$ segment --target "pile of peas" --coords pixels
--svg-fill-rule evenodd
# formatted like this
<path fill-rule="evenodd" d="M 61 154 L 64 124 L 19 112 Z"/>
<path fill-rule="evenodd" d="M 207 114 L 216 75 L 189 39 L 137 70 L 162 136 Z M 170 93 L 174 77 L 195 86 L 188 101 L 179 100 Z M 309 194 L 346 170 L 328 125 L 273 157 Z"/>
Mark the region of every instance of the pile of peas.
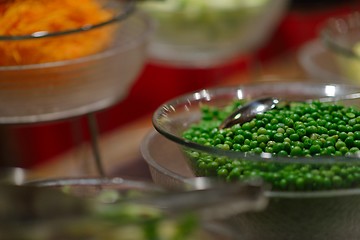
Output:
<path fill-rule="evenodd" d="M 352 155 L 360 151 L 360 111 L 354 107 L 346 107 L 337 103 L 323 103 L 316 101 L 309 103 L 293 103 L 287 106 L 278 107 L 262 114 L 258 114 L 255 118 L 248 122 L 225 129 L 218 128 L 223 119 L 245 102 L 237 101 L 222 109 L 206 106 L 202 106 L 202 120 L 198 123 L 193 125 L 182 134 L 184 138 L 193 142 L 226 150 L 236 151 L 253 154 L 270 153 L 275 156 L 290 157 L 289 160 L 301 157 L 310 158 L 318 156 L 334 156 L 338 159 L 345 159 L 345 156 Z M 273 190 L 321 190 L 359 187 L 360 183 L 360 162 L 338 161 L 334 163 L 303 163 L 287 161 L 286 163 L 273 161 L 253 161 L 246 159 L 232 159 L 216 156 L 203 152 L 186 149 L 185 153 L 189 156 L 198 176 L 216 176 L 227 181 L 244 180 L 253 177 L 260 177 L 272 185 Z"/>

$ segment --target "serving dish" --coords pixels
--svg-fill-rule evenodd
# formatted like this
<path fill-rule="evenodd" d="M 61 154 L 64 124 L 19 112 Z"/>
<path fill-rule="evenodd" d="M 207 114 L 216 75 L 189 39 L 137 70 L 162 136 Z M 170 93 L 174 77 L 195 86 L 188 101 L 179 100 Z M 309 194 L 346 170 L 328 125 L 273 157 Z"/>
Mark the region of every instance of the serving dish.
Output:
<path fill-rule="evenodd" d="M 348 84 L 352 82 L 340 73 L 339 68 L 334 60 L 332 55 L 330 51 L 326 48 L 321 40 L 317 39 L 308 42 L 303 45 L 299 50 L 297 56 L 299 62 L 301 66 L 312 80 L 315 81 L 327 82 Z"/>
<path fill-rule="evenodd" d="M 359 12 L 354 11 L 350 14 L 338 16 L 333 17 L 327 20 L 320 30 L 320 35 L 319 37 L 322 41 L 327 50 L 331 53 L 332 57 L 338 68 L 342 76 L 350 80 L 352 84 L 359 85 L 360 81 L 360 75 L 358 70 L 360 65 L 360 23 L 359 25 L 360 16 Z"/>
<path fill-rule="evenodd" d="M 235 211 L 239 213 L 263 208 L 267 202 L 264 197 L 261 183 L 226 185 L 219 185 L 209 179 L 189 179 L 182 187 L 175 191 L 164 188 L 149 182 L 117 177 L 115 178 L 69 178 L 29 181 L 21 185 L 0 184 L 0 190 L 2 191 L 0 211 L 0 234 L 7 239 L 82 239 L 119 239 L 123 240 L 158 239 L 170 240 L 181 239 L 234 239 L 227 227 L 219 223 L 216 219 L 231 215 Z M 201 202 L 202 196 L 207 196 L 207 200 Z M 222 205 L 223 201 L 230 205 Z M 212 210 L 219 208 L 217 213 Z M 226 213 L 228 208 L 232 211 Z M 17 229 L 20 224 L 22 229 Z"/>
<path fill-rule="evenodd" d="M 86 113 L 98 111 L 114 104 L 125 97 L 132 83 L 141 70 L 146 58 L 146 44 L 152 28 L 150 19 L 142 14 L 133 12 L 134 1 L 118 1 L 109 0 L 99 2 L 112 12 L 113 16 L 105 21 L 97 24 L 62 32 L 40 32 L 29 35 L 13 36 L 0 36 L 0 44 L 9 44 L 20 46 L 40 41 L 50 45 L 53 41 L 70 40 L 80 36 L 96 38 L 96 33 L 102 34 L 105 30 L 111 33 L 109 45 L 105 48 L 84 56 L 62 60 L 37 63 L 26 63 L 18 65 L 6 65 L 0 66 L 0 123 L 28 123 L 61 119 L 82 115 Z"/>
<path fill-rule="evenodd" d="M 165 189 L 151 183 L 119 178 L 106 179 L 100 178 L 68 178 L 66 179 L 55 179 L 29 182 L 20 186 L 6 185 L 0 185 L 0 190 L 8 196 L 1 199 L 3 204 L 0 208 L 1 215 L 0 220 L 1 224 L 0 229 L 1 234 L 4 239 L 34 239 L 38 240 L 59 239 L 121 239 L 126 240 L 139 239 L 173 239 L 177 237 L 181 239 L 192 239 L 211 238 L 202 230 L 195 217 L 186 214 L 175 216 L 166 215 L 163 209 L 157 208 L 145 203 L 141 203 L 141 199 L 147 199 L 165 193 Z"/>
<path fill-rule="evenodd" d="M 225 62 L 241 53 L 250 53 L 263 45 L 273 32 L 284 13 L 286 9 L 288 1 L 284 0 L 268 1 L 268 0 L 246 1 L 223 1 L 183 0 L 179 1 L 169 0 L 163 1 L 149 1 L 139 4 L 140 9 L 149 14 L 155 21 L 156 27 L 154 36 L 149 47 L 149 54 L 152 61 L 178 66 L 193 67 L 205 67 L 217 65 Z"/>
<path fill-rule="evenodd" d="M 177 147 L 184 165 L 189 165 L 190 173 L 198 175 L 204 174 L 192 168 L 193 159 L 189 158 L 188 150 L 199 153 L 204 152 L 211 156 L 217 156 L 235 161 L 241 159 L 240 164 L 270 165 L 275 168 L 267 168 L 263 166 L 269 174 L 276 172 L 277 167 L 288 167 L 292 164 L 302 167 L 306 166 L 304 173 L 316 174 L 318 171 L 330 168 L 341 161 L 343 169 L 349 167 L 358 169 L 359 162 L 357 157 L 351 158 L 339 158 L 326 156 L 309 158 L 298 157 L 285 159 L 266 154 L 256 155 L 245 155 L 241 152 L 235 152 L 198 145 L 189 140 L 184 140 L 181 134 L 200 118 L 200 108 L 205 105 L 216 106 L 225 106 L 235 99 L 252 99 L 267 96 L 274 96 L 289 100 L 297 101 L 316 98 L 341 96 L 352 93 L 358 93 L 359 88 L 349 85 L 306 82 L 263 82 L 230 87 L 208 89 L 178 97 L 162 105 L 154 114 L 154 126 L 165 138 Z M 338 239 L 349 235 L 352 240 L 360 236 L 354 224 L 359 218 L 359 210 L 356 206 L 359 200 L 359 189 L 357 184 L 350 186 L 336 186 L 334 181 L 331 188 L 322 188 L 315 184 L 315 178 L 304 188 L 287 188 L 283 188 L 275 182 L 268 182 L 273 185 L 273 189 L 267 193 L 270 200 L 269 206 L 265 211 L 257 213 L 251 213 L 235 217 L 231 223 L 242 233 L 243 239 Z M 161 181 L 167 179 L 166 184 L 174 184 L 178 181 L 182 181 L 183 175 L 173 174 L 173 170 L 169 170 L 167 161 L 179 158 L 175 157 L 164 159 L 153 152 L 149 155 L 143 154 L 145 159 L 150 157 L 153 161 L 147 161 L 151 168 L 155 168 L 153 178 Z M 358 100 L 356 99 L 346 104 L 358 105 Z M 152 143 L 143 149 L 150 146 L 159 148 L 159 144 Z M 264 177 L 265 181 L 270 180 Z"/>

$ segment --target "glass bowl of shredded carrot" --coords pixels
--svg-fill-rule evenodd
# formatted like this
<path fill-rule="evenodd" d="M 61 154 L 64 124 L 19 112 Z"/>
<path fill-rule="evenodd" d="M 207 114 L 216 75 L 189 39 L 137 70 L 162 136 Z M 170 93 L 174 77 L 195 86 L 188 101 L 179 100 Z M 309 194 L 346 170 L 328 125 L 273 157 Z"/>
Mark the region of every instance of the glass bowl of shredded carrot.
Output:
<path fill-rule="evenodd" d="M 146 45 L 152 28 L 149 19 L 144 15 L 135 11 L 135 1 L 113 0 L 0 0 L 0 123 L 24 123 L 55 120 L 76 116 L 103 109 L 112 105 L 125 97 L 130 87 L 144 64 L 146 57 Z"/>

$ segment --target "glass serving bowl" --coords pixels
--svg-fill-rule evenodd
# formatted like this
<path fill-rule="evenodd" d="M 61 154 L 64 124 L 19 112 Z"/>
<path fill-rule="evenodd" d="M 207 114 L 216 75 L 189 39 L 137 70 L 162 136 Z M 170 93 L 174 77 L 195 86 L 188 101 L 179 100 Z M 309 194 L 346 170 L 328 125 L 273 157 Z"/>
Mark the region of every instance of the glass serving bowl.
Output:
<path fill-rule="evenodd" d="M 0 45 L 16 47 L 20 50 L 30 44 L 40 47 L 37 53 L 41 53 L 42 49 L 53 43 L 61 46 L 62 41 L 69 43 L 73 40 L 75 44 L 88 44 L 84 41 L 79 43 L 80 39 L 88 39 L 94 48 L 108 36 L 105 49 L 100 48 L 92 53 L 74 58 L 37 63 L 27 63 L 16 65 L 0 65 L 0 123 L 26 123 L 55 120 L 81 115 L 103 109 L 112 105 L 125 97 L 131 85 L 140 71 L 146 58 L 146 45 L 152 29 L 150 20 L 142 14 L 134 12 L 134 1 L 123 1 L 108 0 L 98 2 L 112 13 L 112 18 L 94 25 L 87 25 L 79 29 L 72 29 L 61 32 L 37 32 L 30 35 L 12 36 L 0 36 Z"/>
<path fill-rule="evenodd" d="M 360 235 L 360 231 L 357 230 L 356 223 L 360 218 L 360 210 L 358 206 L 360 202 L 359 179 L 360 162 L 357 157 L 344 157 L 322 156 L 309 158 L 301 157 L 278 157 L 271 154 L 247 154 L 203 145 L 184 139 L 181 134 L 192 125 L 200 120 L 201 114 L 201 108 L 205 105 L 223 107 L 237 99 L 254 99 L 266 96 L 272 96 L 294 101 L 300 101 L 325 97 L 336 97 L 359 92 L 360 88 L 349 85 L 301 82 L 288 82 L 277 81 L 273 82 L 261 82 L 231 87 L 208 89 L 188 94 L 166 102 L 155 111 L 153 118 L 153 122 L 155 129 L 178 147 L 184 156 L 185 162 L 196 176 L 206 176 L 221 177 L 214 168 L 203 168 L 204 161 L 216 162 L 215 167 L 221 167 L 221 164 L 235 164 L 237 169 L 241 176 L 237 175 L 238 179 L 243 180 L 254 177 L 260 177 L 272 185 L 272 189 L 266 193 L 270 200 L 267 210 L 257 213 L 248 213 L 232 218 L 230 223 L 246 239 L 338 239 L 349 236 L 356 240 Z M 343 173 L 351 170 L 356 178 L 351 179 L 351 184 L 339 183 L 333 177 L 329 186 L 322 181 L 318 181 L 320 174 L 335 170 L 336 174 L 346 177 Z M 302 175 L 304 185 L 292 185 L 289 179 L 282 180 L 287 177 L 282 174 L 282 170 L 297 169 L 297 174 Z M 360 100 L 354 99 L 342 103 L 358 106 Z M 168 171 L 162 165 L 157 172 Z M 172 182 L 182 182 L 180 176 Z"/>
<path fill-rule="evenodd" d="M 326 48 L 331 54 L 335 62 L 340 73 L 345 80 L 346 78 L 346 82 L 353 84 L 358 85 L 360 84 L 360 73 L 359 69 L 360 65 L 360 12 L 354 12 L 354 13 L 343 16 L 334 17 L 330 19 L 328 19 L 320 31 L 320 38 Z"/>
<path fill-rule="evenodd" d="M 177 65 L 190 67 L 203 66 L 209 66 L 221 63 L 241 53 L 248 53 L 256 49 L 266 41 L 275 28 L 286 8 L 287 0 L 282 0 L 270 1 L 266 0 L 246 1 L 234 1 L 230 0 L 222 1 L 184 0 L 179 1 L 175 0 L 167 0 L 163 1 L 146 1 L 138 6 L 147 13 L 155 20 L 156 26 L 155 34 L 149 46 L 150 56 L 153 60 L 167 64 Z"/>
<path fill-rule="evenodd" d="M 200 226 L 194 216 L 185 214 L 176 216 L 170 216 L 165 214 L 163 209 L 139 202 L 139 200 L 165 194 L 165 189 L 147 182 L 117 178 L 108 179 L 94 178 L 74 178 L 72 179 L 58 179 L 30 182 L 22 186 L 0 185 L 0 190 L 8 197 L 2 197 L 1 215 L 0 220 L 1 224 L 0 231 L 3 239 L 30 239 L 34 240 L 65 239 L 99 239 L 143 240 L 150 239 L 211 239 Z"/>

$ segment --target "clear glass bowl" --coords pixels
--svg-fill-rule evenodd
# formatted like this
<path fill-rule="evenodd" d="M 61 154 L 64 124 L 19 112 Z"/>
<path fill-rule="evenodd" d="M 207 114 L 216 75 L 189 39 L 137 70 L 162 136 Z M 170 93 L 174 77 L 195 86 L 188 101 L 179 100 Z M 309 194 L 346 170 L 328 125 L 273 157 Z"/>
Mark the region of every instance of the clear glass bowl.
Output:
<path fill-rule="evenodd" d="M 188 213 L 180 213 L 176 215 L 167 214 L 165 209 L 147 204 L 145 200 L 155 197 L 166 196 L 166 190 L 158 186 L 148 182 L 119 178 L 106 179 L 102 178 L 69 178 L 67 179 L 53 179 L 29 182 L 23 186 L 0 185 L 0 189 L 3 193 L 2 202 L 0 209 L 0 234 L 5 239 L 43 240 L 56 239 L 92 239 L 96 240 L 109 239 L 123 240 L 160 239 L 168 240 L 175 239 L 214 239 L 202 228 L 201 224 L 195 215 Z"/>
<path fill-rule="evenodd" d="M 273 174 L 284 168 L 298 167 L 306 174 L 315 174 L 319 171 L 330 169 L 337 165 L 342 169 L 359 169 L 360 161 L 356 158 L 332 157 L 295 158 L 285 157 L 275 157 L 270 154 L 252 155 L 205 146 L 186 140 L 182 136 L 183 131 L 187 129 L 194 123 L 199 122 L 201 107 L 205 105 L 223 107 L 236 99 L 254 99 L 266 96 L 274 96 L 289 100 L 303 100 L 324 97 L 334 97 L 359 92 L 360 88 L 348 85 L 302 82 L 261 82 L 230 87 L 208 89 L 178 97 L 165 103 L 157 109 L 153 117 L 153 123 L 156 130 L 173 144 L 168 146 L 177 145 L 184 157 L 174 156 L 167 159 L 161 158 L 158 150 L 154 151 L 155 145 L 148 143 L 152 146 L 151 153 L 143 156 L 153 158 L 153 162 L 147 160 L 155 170 L 157 179 L 175 185 L 187 176 L 176 171 L 181 163 L 164 163 L 173 159 L 184 159 L 183 165 L 187 163 L 193 174 L 198 176 L 209 175 L 214 175 L 210 172 L 205 173 L 196 166 L 199 155 L 204 154 L 209 158 L 223 161 L 227 160 L 240 162 L 239 167 L 252 165 L 253 169 Z M 266 193 L 270 200 L 267 208 L 263 211 L 255 213 L 248 213 L 236 216 L 228 222 L 244 239 L 338 239 L 345 238 L 356 239 L 360 237 L 360 232 L 357 227 L 357 223 L 360 218 L 360 209 L 357 204 L 360 202 L 359 179 L 354 180 L 353 186 L 335 186 L 320 190 L 314 190 L 315 182 L 314 178 L 309 177 L 304 190 L 281 189 L 281 184 Z M 265 178 L 263 179 L 272 184 L 277 184 L 281 182 L 280 178 L 276 181 Z M 359 100 L 355 99 L 345 104 L 359 105 Z M 174 169 L 166 168 L 171 165 Z M 167 156 L 172 155 L 167 152 Z M 275 174 L 276 178 L 280 176 Z"/>
<path fill-rule="evenodd" d="M 344 79 L 348 80 L 347 82 L 357 85 L 360 85 L 360 73 L 359 69 L 360 65 L 360 12 L 354 12 L 354 13 L 343 16 L 334 17 L 330 19 L 328 19 L 320 31 L 320 38 L 327 49 L 331 54 L 335 62 L 340 73 Z"/>
<path fill-rule="evenodd" d="M 121 1 L 107 0 L 101 2 L 105 8 L 111 9 L 114 14 L 113 18 L 99 24 L 62 32 L 34 34 L 23 36 L 0 36 L 0 44 L 17 44 L 21 46 L 31 42 L 37 46 L 39 41 L 49 44 L 53 41 L 58 41 L 69 39 L 75 39 L 79 36 L 87 38 L 94 38 L 103 36 L 104 30 L 111 34 L 108 47 L 95 53 L 73 59 L 31 64 L 0 66 L 0 123 L 27 123 L 62 119 L 100 110 L 110 106 L 125 97 L 132 83 L 140 72 L 146 58 L 146 45 L 152 29 L 150 20 L 142 14 L 134 13 L 134 1 Z"/>
<path fill-rule="evenodd" d="M 150 15 L 155 20 L 156 26 L 155 35 L 150 44 L 150 56 L 153 60 L 167 64 L 177 65 L 190 67 L 209 66 L 221 63 L 241 53 L 248 53 L 256 49 L 266 42 L 284 13 L 287 5 L 288 0 L 283 0 L 269 1 L 265 0 L 251 1 L 207 1 L 183 0 L 179 1 L 169 0 L 164 1 L 151 1 L 140 4 L 140 8 Z"/>
<path fill-rule="evenodd" d="M 218 147 L 208 146 L 194 142 L 183 138 L 183 133 L 193 124 L 200 121 L 202 115 L 201 110 L 204 105 L 211 107 L 223 108 L 236 100 L 243 99 L 250 100 L 265 97 L 277 97 L 283 100 L 290 101 L 301 101 L 326 97 L 337 97 L 354 93 L 358 93 L 360 89 L 353 86 L 330 84 L 295 82 L 259 82 L 261 83 L 246 84 L 234 87 L 207 89 L 180 97 L 169 101 L 156 110 L 153 117 L 153 123 L 156 130 L 172 141 L 177 143 L 184 151 L 189 160 L 189 164 L 197 176 L 213 176 L 222 177 L 217 171 L 229 163 L 237 162 L 235 168 L 239 168 L 241 172 L 240 179 L 254 176 L 263 177 L 272 185 L 274 189 L 287 191 L 290 190 L 319 190 L 358 187 L 360 183 L 360 178 L 347 183 L 348 185 L 338 185 L 334 182 L 329 183 L 329 186 L 321 186 L 314 182 L 308 182 L 309 186 L 300 186 L 289 184 L 282 186 L 282 176 L 287 169 L 293 168 L 298 170 L 304 168 L 304 174 L 299 173 L 301 177 L 305 178 L 307 172 L 325 170 L 330 170 L 334 164 L 341 168 L 351 168 L 360 164 L 360 161 L 355 157 L 350 157 L 320 156 L 308 158 L 309 157 L 282 157 L 266 152 L 259 154 L 237 151 L 224 150 Z M 354 99 L 343 101 L 343 104 L 357 106 L 360 100 L 358 97 Z M 210 162 L 215 162 L 214 169 L 208 168 L 204 168 L 204 164 L 210 164 Z M 265 174 L 276 173 L 282 175 L 270 177 Z M 249 175 L 245 170 L 254 170 L 254 174 Z M 232 179 L 230 172 L 226 177 L 227 180 Z M 219 134 L 227 132 L 220 130 Z M 355 172 L 360 174 L 360 168 Z M 315 181 L 313 178 L 308 181 Z"/>
<path fill-rule="evenodd" d="M 330 83 L 351 83 L 338 69 L 336 62 L 335 62 L 331 53 L 324 45 L 320 39 L 316 39 L 305 44 L 300 48 L 297 58 L 301 66 L 308 75 L 313 81 L 320 81 Z"/>

